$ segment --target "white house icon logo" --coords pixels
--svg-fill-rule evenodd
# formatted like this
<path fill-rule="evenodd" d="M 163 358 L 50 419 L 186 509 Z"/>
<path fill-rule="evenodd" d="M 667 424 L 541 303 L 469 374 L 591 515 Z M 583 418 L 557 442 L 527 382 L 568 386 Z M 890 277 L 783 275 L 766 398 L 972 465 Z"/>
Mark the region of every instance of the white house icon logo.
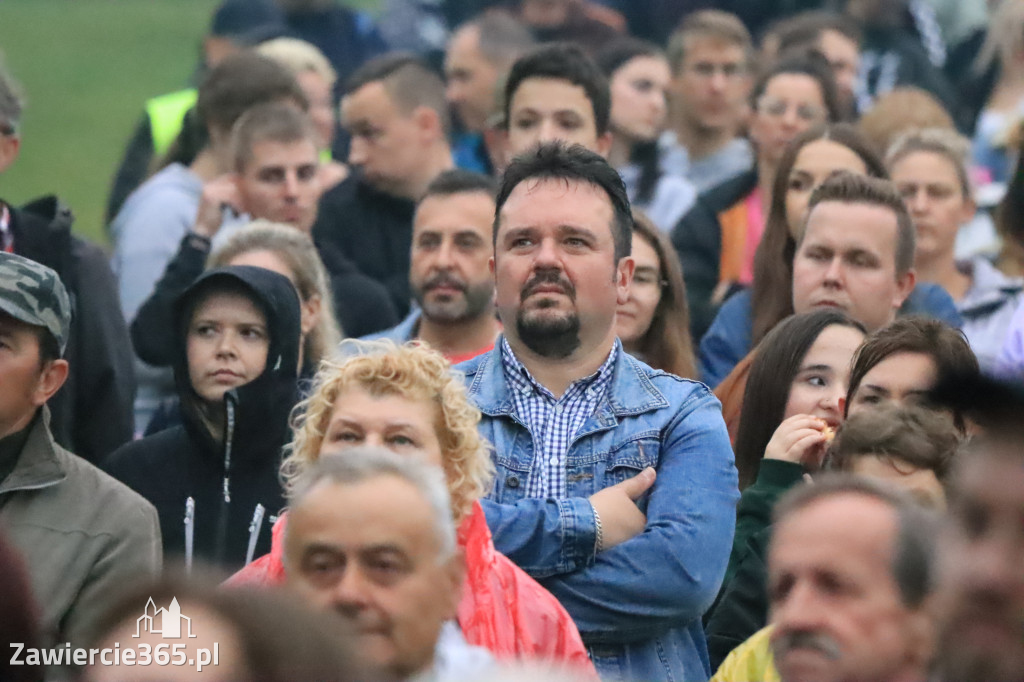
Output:
<path fill-rule="evenodd" d="M 140 638 L 142 632 L 148 632 L 152 634 L 160 634 L 163 639 L 182 639 L 182 621 L 186 622 L 185 633 L 187 638 L 196 638 L 191 629 L 191 619 L 182 614 L 177 599 L 173 598 L 169 606 L 165 609 L 156 607 L 151 596 L 146 605 L 143 616 L 138 618 L 136 632 L 132 638 Z"/>

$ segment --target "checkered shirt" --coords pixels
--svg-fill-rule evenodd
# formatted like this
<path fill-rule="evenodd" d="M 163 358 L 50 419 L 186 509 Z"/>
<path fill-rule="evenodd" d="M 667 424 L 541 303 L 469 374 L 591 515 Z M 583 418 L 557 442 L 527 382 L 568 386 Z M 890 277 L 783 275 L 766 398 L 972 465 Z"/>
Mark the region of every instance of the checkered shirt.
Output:
<path fill-rule="evenodd" d="M 566 494 L 566 457 L 570 444 L 585 422 L 595 411 L 608 389 L 621 345 L 617 339 L 607 359 L 595 373 L 571 384 L 562 396 L 558 399 L 546 388 L 537 382 L 515 356 L 506 340 L 502 338 L 502 362 L 504 374 L 509 384 L 517 413 L 526 425 L 532 437 L 534 446 L 534 463 L 526 489 L 527 498 L 564 498 Z"/>

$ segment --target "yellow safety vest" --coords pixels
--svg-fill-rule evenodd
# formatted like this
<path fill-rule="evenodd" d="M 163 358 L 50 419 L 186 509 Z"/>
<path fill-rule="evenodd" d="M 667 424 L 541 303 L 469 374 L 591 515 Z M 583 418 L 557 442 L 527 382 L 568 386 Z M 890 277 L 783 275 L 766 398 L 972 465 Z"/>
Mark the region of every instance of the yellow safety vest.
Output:
<path fill-rule="evenodd" d="M 197 103 L 198 93 L 194 87 L 159 96 L 151 99 L 146 102 L 145 108 L 149 121 L 155 156 L 159 157 L 164 155 L 181 132 L 185 115 Z"/>

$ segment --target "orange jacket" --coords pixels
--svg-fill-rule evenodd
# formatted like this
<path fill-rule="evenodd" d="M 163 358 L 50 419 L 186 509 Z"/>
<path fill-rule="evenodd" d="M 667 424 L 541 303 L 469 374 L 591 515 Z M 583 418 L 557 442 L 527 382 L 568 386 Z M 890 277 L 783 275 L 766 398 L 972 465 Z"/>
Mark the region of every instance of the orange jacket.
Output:
<path fill-rule="evenodd" d="M 567 667 L 596 681 L 598 676 L 571 618 L 555 597 L 502 554 L 495 550 L 482 508 L 477 501 L 471 513 L 458 528 L 458 541 L 465 554 L 466 574 L 456 619 L 468 643 L 486 648 L 500 660 L 519 659 L 545 662 Z M 271 552 L 247 565 L 226 581 L 227 586 L 280 584 L 284 582 L 283 543 L 287 514 L 283 514 L 273 527 Z"/>

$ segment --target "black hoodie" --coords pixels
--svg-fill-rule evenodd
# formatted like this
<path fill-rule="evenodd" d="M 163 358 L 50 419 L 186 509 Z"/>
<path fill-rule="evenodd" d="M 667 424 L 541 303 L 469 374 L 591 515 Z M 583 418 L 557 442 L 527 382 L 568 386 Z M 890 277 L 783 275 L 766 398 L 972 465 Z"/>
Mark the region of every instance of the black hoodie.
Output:
<path fill-rule="evenodd" d="M 176 303 L 178 351 L 174 369 L 185 424 L 123 446 L 106 460 L 103 469 L 141 494 L 156 507 L 159 515 L 165 556 L 186 556 L 187 538 L 186 525 L 192 524 L 192 557 L 233 571 L 245 563 L 250 542 L 255 542 L 252 557 L 270 552 L 272 518 L 285 505 L 278 473 L 283 449 L 289 438 L 288 415 L 298 399 L 297 370 L 300 342 L 300 308 L 297 294 L 288 279 L 266 269 L 244 266 L 233 266 L 208 271 L 183 293 Z M 195 305 L 209 291 L 225 284 L 244 286 L 267 317 L 269 344 L 266 368 L 258 378 L 225 394 L 225 437 L 222 443 L 213 438 L 200 415 L 200 400 L 191 386 L 187 364 L 185 336 Z"/>

